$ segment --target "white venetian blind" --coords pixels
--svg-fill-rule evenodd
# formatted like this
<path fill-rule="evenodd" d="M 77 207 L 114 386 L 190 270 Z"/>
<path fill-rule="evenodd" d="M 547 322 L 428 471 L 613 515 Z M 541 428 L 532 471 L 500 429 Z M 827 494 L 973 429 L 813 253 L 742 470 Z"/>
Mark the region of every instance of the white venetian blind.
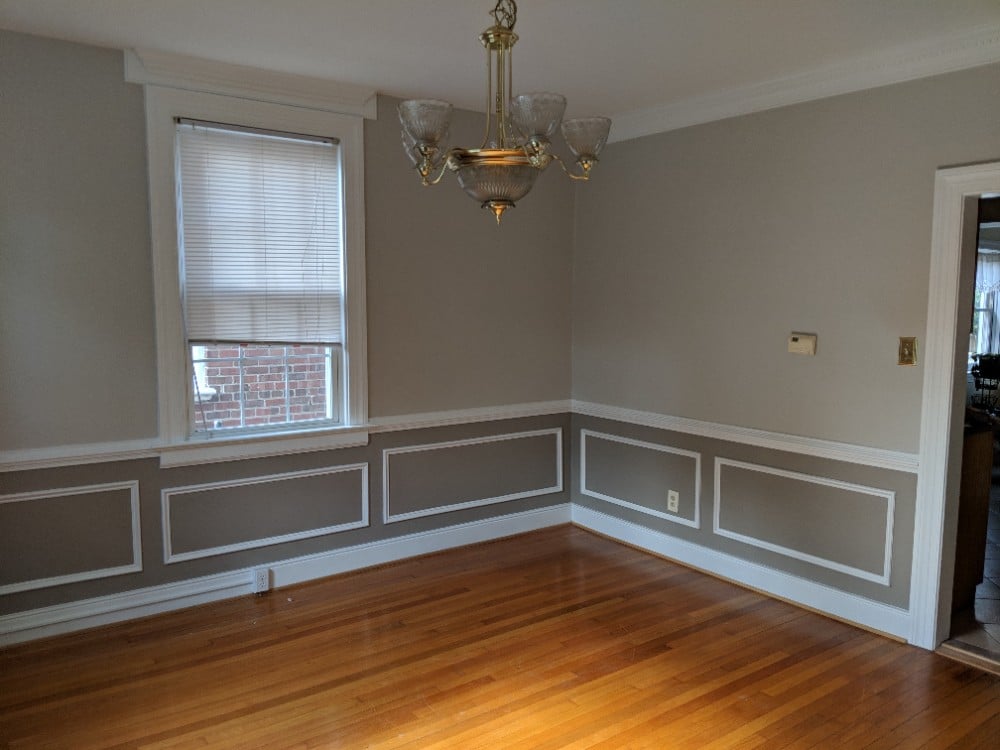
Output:
<path fill-rule="evenodd" d="M 216 124 L 179 120 L 177 126 L 177 162 L 183 290 L 188 341 L 337 344 L 342 342 L 342 268 L 341 197 L 339 147 L 335 140 L 274 133 Z"/>

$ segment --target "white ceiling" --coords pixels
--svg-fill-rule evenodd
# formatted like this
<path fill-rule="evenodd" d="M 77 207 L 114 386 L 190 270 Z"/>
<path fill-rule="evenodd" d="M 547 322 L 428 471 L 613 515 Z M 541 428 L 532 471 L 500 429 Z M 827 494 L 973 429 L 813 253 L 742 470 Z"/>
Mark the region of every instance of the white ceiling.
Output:
<path fill-rule="evenodd" d="M 744 111 L 1000 60 L 1000 0 L 521 0 L 516 30 L 520 37 L 514 56 L 514 86 L 517 91 L 557 90 L 569 97 L 569 115 L 606 114 L 635 126 L 636 119 L 658 113 L 663 129 L 699 119 L 675 116 L 682 108 L 702 106 L 702 120 L 735 113 L 729 101 L 752 99 Z M 362 85 L 394 96 L 443 98 L 470 109 L 483 109 L 485 69 L 478 33 L 492 22 L 488 14 L 496 0 L 0 0 L 0 28 L 120 48 L 145 48 Z M 794 95 L 773 97 L 795 89 Z"/>

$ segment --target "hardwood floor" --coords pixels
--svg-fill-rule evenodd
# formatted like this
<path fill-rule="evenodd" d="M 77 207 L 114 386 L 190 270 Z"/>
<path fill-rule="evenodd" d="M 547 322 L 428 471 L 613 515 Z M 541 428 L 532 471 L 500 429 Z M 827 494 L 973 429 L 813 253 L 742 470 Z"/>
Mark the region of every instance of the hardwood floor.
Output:
<path fill-rule="evenodd" d="M 249 597 L 0 650 L 0 748 L 368 748 L 615 748 L 1000 748 L 1000 678 L 739 588 L 571 527 L 561 527 Z"/>

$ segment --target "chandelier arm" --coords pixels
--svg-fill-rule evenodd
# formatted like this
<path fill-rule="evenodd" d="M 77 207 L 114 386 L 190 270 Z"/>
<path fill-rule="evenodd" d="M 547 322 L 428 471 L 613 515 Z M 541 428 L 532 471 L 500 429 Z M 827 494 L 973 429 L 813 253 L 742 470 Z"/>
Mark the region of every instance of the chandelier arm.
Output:
<path fill-rule="evenodd" d="M 569 169 L 567 167 L 565 163 L 558 155 L 551 153 L 546 155 L 559 164 L 563 171 L 570 179 L 582 181 L 589 181 L 589 170 L 582 173 L 575 173 Z"/>
<path fill-rule="evenodd" d="M 449 150 L 442 158 L 438 164 L 432 166 L 432 170 L 437 170 L 437 176 L 432 179 L 424 175 L 421 180 L 423 186 L 432 186 L 438 184 L 442 179 L 449 166 L 449 163 L 451 159 L 452 152 Z"/>

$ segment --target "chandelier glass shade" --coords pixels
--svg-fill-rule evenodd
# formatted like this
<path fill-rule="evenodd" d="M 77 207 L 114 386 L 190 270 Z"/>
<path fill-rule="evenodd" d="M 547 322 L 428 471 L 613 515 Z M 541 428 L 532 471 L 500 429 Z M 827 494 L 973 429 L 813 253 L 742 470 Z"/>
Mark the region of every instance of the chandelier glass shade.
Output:
<path fill-rule="evenodd" d="M 539 173 L 555 160 L 570 179 L 587 180 L 609 135 L 611 121 L 604 117 L 588 117 L 563 120 L 567 100 L 560 94 L 544 92 L 512 95 L 512 49 L 518 38 L 513 31 L 517 15 L 515 0 L 499 0 L 491 13 L 495 22 L 479 36 L 487 54 L 487 92 L 484 137 L 479 148 L 447 147 L 452 109 L 451 103 L 434 99 L 407 100 L 400 103 L 398 112 L 402 128 L 402 144 L 425 186 L 437 184 L 447 171 L 454 172 L 462 189 L 494 214 L 499 225 L 503 213 L 531 190 Z M 577 162 L 570 168 L 551 150 L 551 139 L 560 125 L 563 137 Z"/>

